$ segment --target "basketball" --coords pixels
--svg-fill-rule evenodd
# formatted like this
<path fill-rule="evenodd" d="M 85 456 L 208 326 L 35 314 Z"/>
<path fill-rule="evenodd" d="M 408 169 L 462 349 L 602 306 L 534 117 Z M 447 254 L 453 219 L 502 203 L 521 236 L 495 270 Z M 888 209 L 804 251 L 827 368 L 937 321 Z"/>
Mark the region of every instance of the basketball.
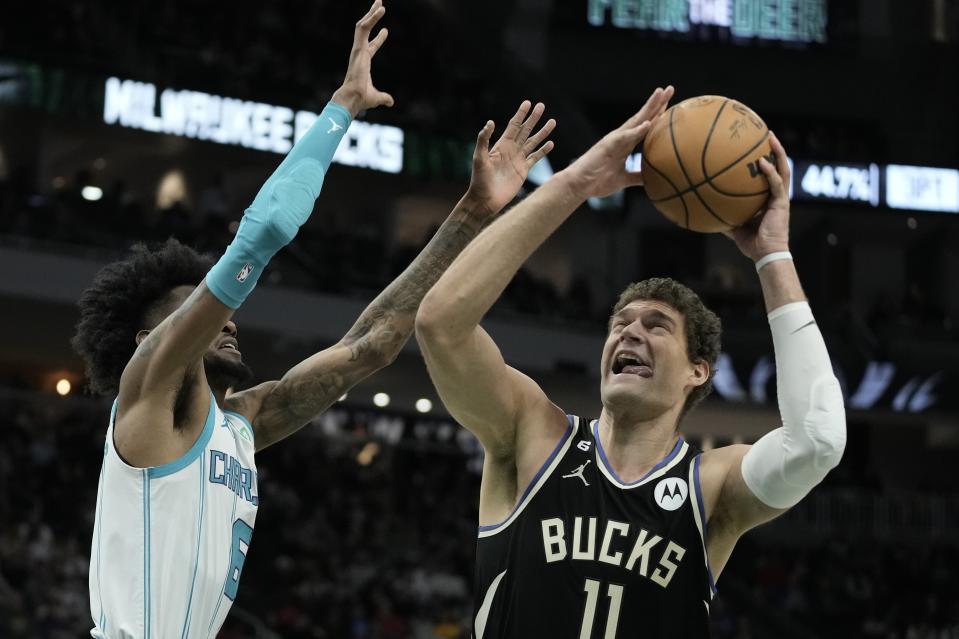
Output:
<path fill-rule="evenodd" d="M 676 104 L 663 113 L 645 139 L 642 154 L 642 167 L 647 195 L 659 211 L 676 224 L 694 231 L 708 233 L 723 232 L 747 222 L 765 205 L 769 192 L 768 182 L 759 166 L 759 159 L 764 156 L 775 163 L 768 137 L 768 127 L 756 113 L 738 101 L 720 96 L 698 96 Z"/>

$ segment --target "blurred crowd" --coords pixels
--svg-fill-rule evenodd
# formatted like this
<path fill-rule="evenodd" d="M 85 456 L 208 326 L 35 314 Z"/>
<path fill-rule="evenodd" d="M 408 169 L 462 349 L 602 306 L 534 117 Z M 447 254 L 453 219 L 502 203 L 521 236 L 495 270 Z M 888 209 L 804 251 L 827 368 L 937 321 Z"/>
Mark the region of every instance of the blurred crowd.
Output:
<path fill-rule="evenodd" d="M 297 435 L 297 446 L 279 445 L 258 456 L 261 502 L 255 536 L 233 613 L 219 636 L 223 639 L 322 639 L 466 639 L 470 632 L 472 575 L 479 477 L 470 450 L 454 437 L 445 445 L 401 438 L 392 443 L 373 437 L 372 413 L 347 409 L 352 419 L 334 435 L 321 421 Z M 758 532 L 745 537 L 722 576 L 711 616 L 715 639 L 747 639 L 774 636 L 898 639 L 948 639 L 959 637 L 959 553 L 954 540 L 921 545 L 878 543 L 867 536 L 818 544 L 775 542 Z M 80 637 L 89 629 L 87 565 L 103 436 L 109 407 L 106 402 L 84 398 L 51 399 L 37 393 L 0 393 L 0 635 L 11 639 Z"/>
<path fill-rule="evenodd" d="M 26 59 L 203 90 L 219 94 L 319 110 L 342 80 L 353 36 L 352 27 L 369 5 L 362 3 L 339 3 L 326 0 L 291 0 L 281 3 L 234 3 L 225 11 L 223 5 L 209 0 L 131 3 L 118 8 L 114 3 L 41 0 L 28 12 L 0 24 L 0 51 Z M 483 50 L 484 36 L 464 28 L 464 16 L 430 0 L 416 0 L 388 5 L 389 18 L 382 24 L 392 32 L 386 54 L 376 58 L 376 85 L 395 94 L 401 106 L 389 112 L 390 121 L 410 126 L 427 125 L 432 131 L 455 130 L 464 122 L 484 122 L 490 112 L 487 93 L 476 88 L 490 85 L 498 58 Z M 409 73 L 410 69 L 443 70 L 433 73 Z"/>
<path fill-rule="evenodd" d="M 135 241 L 161 241 L 170 236 L 217 256 L 232 239 L 241 206 L 225 186 L 222 174 L 213 174 L 189 203 L 180 199 L 162 203 L 136 192 L 121 180 L 102 190 L 94 201 L 83 190 L 91 181 L 91 170 L 81 170 L 69 178 L 60 178 L 49 188 L 38 188 L 35 177 L 22 167 L 15 166 L 5 174 L 0 171 L 0 237 L 54 243 L 56 250 L 81 250 L 104 256 L 119 256 Z M 270 264 L 265 282 L 350 296 L 366 297 L 382 289 L 412 261 L 429 239 L 427 235 L 417 246 L 391 246 L 387 229 L 337 223 L 332 215 L 329 223 L 305 226 L 288 249 L 280 252 Z M 886 343 L 912 333 L 927 339 L 949 340 L 959 338 L 959 319 L 939 302 L 942 277 L 912 278 L 901 297 L 888 290 L 866 309 L 847 302 L 828 306 L 816 278 L 805 277 L 806 292 L 818 303 L 820 326 L 865 360 L 886 358 Z M 766 320 L 754 277 L 745 277 L 741 269 L 724 262 L 705 264 L 703 237 L 675 229 L 645 231 L 640 237 L 640 273 L 667 274 L 689 284 L 728 325 L 741 331 L 764 330 Z M 566 290 L 522 267 L 492 311 L 591 328 L 604 324 L 620 288 L 595 289 L 577 272 Z M 827 286 L 837 285 L 833 274 Z M 930 247 L 938 255 L 943 249 Z"/>
<path fill-rule="evenodd" d="M 740 580 L 747 585 L 751 598 L 762 608 L 780 611 L 806 625 L 823 637 L 930 639 L 959 637 L 959 582 L 955 570 L 959 563 L 959 549 L 938 544 L 918 547 L 904 544 L 876 545 L 857 539 L 832 540 L 815 549 L 759 547 L 748 541 L 736 549 L 733 569 Z"/>
<path fill-rule="evenodd" d="M 133 191 L 122 180 L 103 190 L 96 201 L 84 196 L 83 188 L 91 183 L 89 171 L 81 171 L 50 189 L 36 189 L 35 181 L 22 170 L 13 170 L 6 179 L 0 174 L 0 234 L 11 239 L 53 243 L 55 250 L 80 250 L 108 256 L 122 254 L 135 241 L 156 242 L 172 236 L 204 252 L 219 255 L 235 234 L 239 213 L 218 174 L 199 190 L 194 207 L 178 199 L 161 208 Z M 265 282 L 337 294 L 365 296 L 382 289 L 407 267 L 431 237 L 423 237 L 420 245 L 390 248 L 386 232 L 373 232 L 368 228 L 343 226 L 335 223 L 303 226 L 293 243 L 273 259 L 265 276 Z M 497 311 L 524 315 L 545 316 L 562 321 L 595 320 L 603 324 L 613 299 L 599 306 L 582 279 L 575 280 L 569 291 L 561 291 L 551 282 L 522 269 L 506 291 Z"/>

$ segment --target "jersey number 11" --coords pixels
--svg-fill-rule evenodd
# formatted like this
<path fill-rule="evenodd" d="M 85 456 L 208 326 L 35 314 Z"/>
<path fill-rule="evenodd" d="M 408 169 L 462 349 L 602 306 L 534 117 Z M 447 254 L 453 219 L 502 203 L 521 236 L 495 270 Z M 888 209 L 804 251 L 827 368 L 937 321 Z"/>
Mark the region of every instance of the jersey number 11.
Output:
<path fill-rule="evenodd" d="M 586 602 L 580 635 L 580 639 L 591 639 L 593 625 L 600 592 L 601 582 L 595 580 L 587 579 L 584 586 L 584 590 L 586 594 Z M 615 639 L 622 598 L 623 586 L 616 584 L 608 584 L 607 595 L 610 601 L 608 614 L 603 639 Z"/>

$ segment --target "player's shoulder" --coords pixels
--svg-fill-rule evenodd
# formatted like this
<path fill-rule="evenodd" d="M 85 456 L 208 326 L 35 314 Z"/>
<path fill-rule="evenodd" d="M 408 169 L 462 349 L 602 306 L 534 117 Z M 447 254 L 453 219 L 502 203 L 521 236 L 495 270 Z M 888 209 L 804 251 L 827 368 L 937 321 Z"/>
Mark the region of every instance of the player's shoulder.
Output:
<path fill-rule="evenodd" d="M 254 423 L 265 398 L 271 393 L 278 383 L 278 380 L 269 381 L 239 392 L 227 395 L 223 400 L 222 409 L 224 413 L 239 415 L 250 424 Z"/>
<path fill-rule="evenodd" d="M 721 481 L 730 470 L 738 465 L 751 446 L 744 444 L 734 444 L 727 446 L 713 448 L 700 454 L 700 476 L 703 482 L 715 479 Z"/>
<path fill-rule="evenodd" d="M 734 444 L 727 446 L 715 448 L 701 453 L 699 464 L 699 479 L 707 512 L 712 512 L 713 508 L 718 501 L 724 485 L 731 472 L 737 472 L 743 457 L 752 446 L 743 444 Z"/>

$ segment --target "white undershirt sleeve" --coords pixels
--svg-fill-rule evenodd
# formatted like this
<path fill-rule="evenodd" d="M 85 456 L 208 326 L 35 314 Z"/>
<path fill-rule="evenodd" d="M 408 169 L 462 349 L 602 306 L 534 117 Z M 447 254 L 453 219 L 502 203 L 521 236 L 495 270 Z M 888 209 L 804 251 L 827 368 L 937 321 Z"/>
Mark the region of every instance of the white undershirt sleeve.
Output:
<path fill-rule="evenodd" d="M 753 445 L 743 458 L 742 473 L 745 483 L 757 498 L 769 507 L 782 509 L 792 507 L 811 491 L 841 459 L 846 440 L 845 414 L 841 389 L 832 369 L 824 341 L 807 302 L 796 302 L 774 309 L 768 316 L 774 344 L 777 375 L 777 394 L 782 423 L 781 427 L 768 433 Z"/>

